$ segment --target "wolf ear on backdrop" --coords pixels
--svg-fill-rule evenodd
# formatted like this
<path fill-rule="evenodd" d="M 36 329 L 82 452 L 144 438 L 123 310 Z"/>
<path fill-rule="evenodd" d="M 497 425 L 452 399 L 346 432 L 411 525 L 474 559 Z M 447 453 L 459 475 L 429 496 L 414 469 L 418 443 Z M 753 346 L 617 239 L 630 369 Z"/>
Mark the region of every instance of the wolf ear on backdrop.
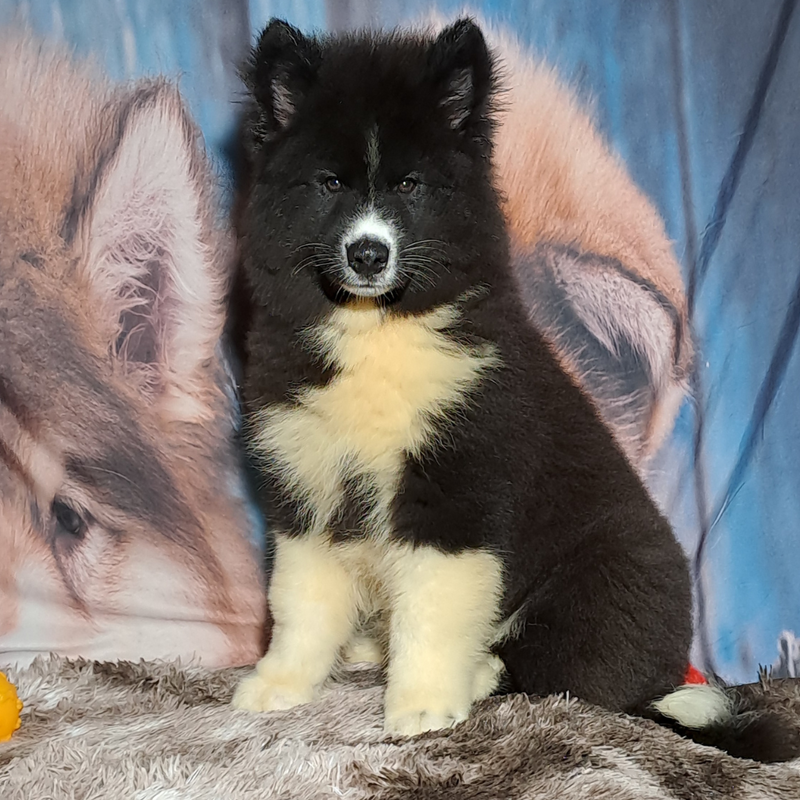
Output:
<path fill-rule="evenodd" d="M 586 388 L 633 463 L 642 464 L 665 435 L 686 392 L 687 368 L 682 361 L 687 344 L 682 341 L 685 334 L 680 308 L 676 307 L 660 287 L 614 258 L 591 252 L 584 252 L 563 244 L 541 243 L 515 263 L 520 290 L 528 308 L 530 318 L 554 345 L 564 366 Z"/>
<path fill-rule="evenodd" d="M 489 133 L 486 127 L 491 109 L 491 99 L 494 86 L 493 71 L 493 61 L 480 28 L 470 18 L 463 18 L 441 32 L 430 48 L 428 59 L 428 70 L 430 79 L 439 86 L 442 93 L 440 104 L 447 112 L 450 125 L 454 130 L 470 132 L 475 139 L 484 139 Z"/>
<path fill-rule="evenodd" d="M 116 135 L 87 187 L 77 191 L 65 227 L 67 235 L 74 216 L 75 234 L 88 243 L 81 274 L 97 304 L 96 320 L 114 356 L 169 418 L 187 421 L 211 416 L 210 399 L 204 396 L 201 374 L 211 362 L 220 336 L 227 280 L 219 265 L 228 254 L 217 252 L 204 238 L 204 215 L 209 213 L 202 202 L 206 188 L 198 185 L 194 164 L 198 143 L 176 90 L 157 81 L 134 94 L 120 115 Z"/>
<path fill-rule="evenodd" d="M 287 126 L 296 112 L 303 95 L 312 83 L 319 65 L 321 56 L 317 43 L 283 20 L 273 19 L 262 33 L 249 62 L 242 71 L 242 79 L 256 101 L 257 109 L 248 122 L 251 140 L 248 144 L 257 147 Z"/>

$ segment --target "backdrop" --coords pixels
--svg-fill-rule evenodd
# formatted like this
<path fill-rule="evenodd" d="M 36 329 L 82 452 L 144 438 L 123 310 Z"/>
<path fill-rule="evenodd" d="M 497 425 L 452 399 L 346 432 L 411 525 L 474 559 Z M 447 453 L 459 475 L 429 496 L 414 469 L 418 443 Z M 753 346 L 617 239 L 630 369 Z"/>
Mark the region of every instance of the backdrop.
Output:
<path fill-rule="evenodd" d="M 791 0 L 488 0 L 469 8 L 513 30 L 527 47 L 549 60 L 592 103 L 600 127 L 627 164 L 635 180 L 660 208 L 684 270 L 699 353 L 691 400 L 685 403 L 673 434 L 653 465 L 651 484 L 694 562 L 700 620 L 694 657 L 699 665 L 736 680 L 751 680 L 759 664 L 775 664 L 782 673 L 800 672 L 800 653 L 791 631 L 800 632 L 800 548 L 798 542 L 800 446 L 800 360 L 796 343 L 800 314 L 800 162 L 797 150 L 800 121 L 800 16 Z M 235 71 L 253 38 L 271 16 L 281 16 L 306 31 L 414 21 L 435 8 L 451 17 L 463 9 L 460 3 L 407 0 L 203 0 L 0 0 L 0 24 L 20 18 L 37 30 L 68 41 L 82 55 L 93 55 L 113 78 L 162 72 L 177 78 L 206 136 L 222 181 L 229 185 L 228 151 L 241 90 Z"/>

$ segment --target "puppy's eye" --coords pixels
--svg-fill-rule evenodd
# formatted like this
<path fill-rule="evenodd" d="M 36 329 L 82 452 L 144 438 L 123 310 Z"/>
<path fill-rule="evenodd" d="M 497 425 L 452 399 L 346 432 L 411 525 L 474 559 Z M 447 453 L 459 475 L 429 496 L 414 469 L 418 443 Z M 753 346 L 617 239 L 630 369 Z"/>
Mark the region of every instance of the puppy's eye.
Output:
<path fill-rule="evenodd" d="M 324 182 L 325 188 L 331 193 L 335 193 L 339 192 L 343 188 L 340 180 L 335 176 L 331 175 L 326 178 Z"/>
<path fill-rule="evenodd" d="M 56 532 L 73 538 L 79 540 L 83 538 L 87 532 L 88 524 L 86 520 L 74 508 L 56 497 L 52 504 L 52 512 L 56 527 Z"/>
<path fill-rule="evenodd" d="M 409 194 L 414 191 L 418 184 L 418 181 L 412 177 L 408 176 L 401 181 L 397 186 L 397 191 L 403 194 Z"/>

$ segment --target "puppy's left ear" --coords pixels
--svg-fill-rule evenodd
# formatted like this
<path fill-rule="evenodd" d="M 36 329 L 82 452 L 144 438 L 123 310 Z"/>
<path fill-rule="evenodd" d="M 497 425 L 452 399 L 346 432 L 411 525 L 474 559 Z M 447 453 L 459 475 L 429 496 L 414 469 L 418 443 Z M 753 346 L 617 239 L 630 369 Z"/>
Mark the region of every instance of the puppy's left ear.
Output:
<path fill-rule="evenodd" d="M 476 124 L 489 122 L 490 104 L 494 82 L 493 73 L 493 60 L 481 31 L 474 21 L 468 18 L 462 18 L 441 32 L 430 48 L 428 59 L 428 74 L 440 94 L 440 105 L 446 112 L 450 126 L 455 130 L 467 130 Z"/>

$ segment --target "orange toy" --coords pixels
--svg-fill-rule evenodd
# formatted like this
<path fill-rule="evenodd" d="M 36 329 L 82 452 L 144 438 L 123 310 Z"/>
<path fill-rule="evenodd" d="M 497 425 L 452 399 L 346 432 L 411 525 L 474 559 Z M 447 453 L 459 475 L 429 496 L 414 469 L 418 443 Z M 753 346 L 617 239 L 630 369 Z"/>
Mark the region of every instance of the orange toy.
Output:
<path fill-rule="evenodd" d="M 10 683 L 4 674 L 0 671 L 0 742 L 8 741 L 21 724 L 20 713 L 23 707 L 23 703 L 19 699 L 14 685 Z"/>

